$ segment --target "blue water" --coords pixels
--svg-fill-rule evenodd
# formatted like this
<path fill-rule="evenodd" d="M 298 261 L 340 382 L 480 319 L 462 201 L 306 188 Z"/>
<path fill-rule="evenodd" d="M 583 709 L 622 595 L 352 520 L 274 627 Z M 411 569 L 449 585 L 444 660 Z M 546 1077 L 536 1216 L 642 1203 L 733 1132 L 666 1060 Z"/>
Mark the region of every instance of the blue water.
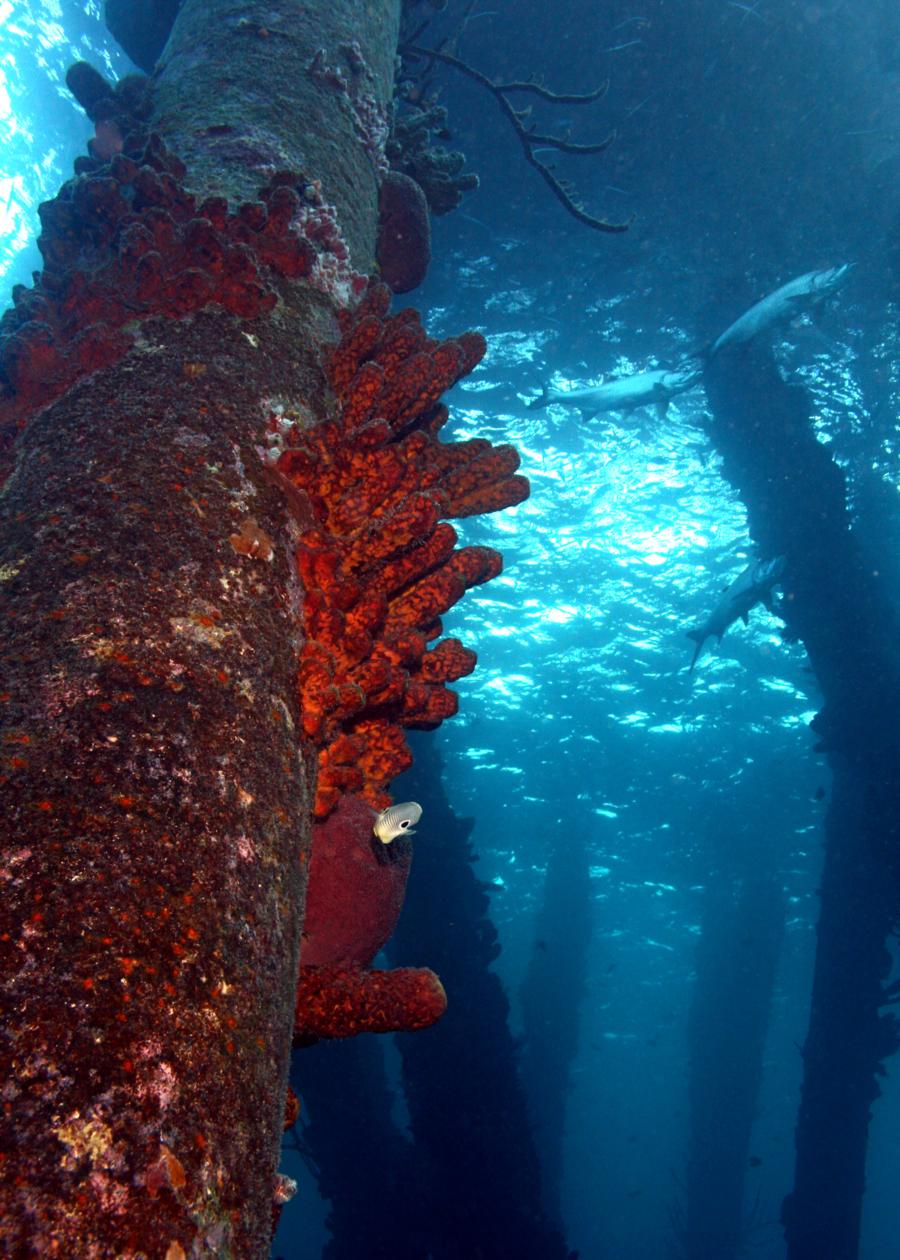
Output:
<path fill-rule="evenodd" d="M 448 794 L 459 815 L 475 818 L 474 840 L 503 949 L 495 965 L 511 997 L 513 1029 L 522 1032 L 521 988 L 532 952 L 549 856 L 576 835 L 591 855 L 592 937 L 567 1109 L 563 1209 L 569 1243 L 586 1260 L 663 1257 L 683 1175 L 687 1128 L 687 1025 L 703 888 L 725 868 L 774 869 L 788 902 L 747 1185 L 750 1255 L 775 1260 L 784 1253 L 777 1213 L 792 1178 L 794 1126 L 807 1021 L 828 773 L 807 726 L 821 702 L 802 647 L 781 642 L 778 621 L 759 606 L 687 673 L 692 646 L 685 637 L 754 556 L 742 507 L 707 436 L 702 386 L 676 398 L 664 423 L 649 409 L 582 420 L 574 407 L 526 408 L 544 384 L 566 389 L 678 362 L 778 284 L 815 267 L 854 261 L 853 280 L 816 318 L 778 331 L 776 350 L 783 372 L 812 393 L 819 434 L 855 479 L 868 470 L 898 487 L 898 315 L 885 265 L 884 230 L 900 210 L 900 79 L 878 61 L 881 8 L 874 0 L 758 0 L 610 0 L 487 0 L 460 43 L 471 63 L 500 78 L 541 74 L 549 86 L 585 92 L 609 75 L 609 96 L 586 109 L 540 107 L 541 128 L 564 126 L 582 143 L 618 131 L 606 156 L 561 160 L 591 212 L 636 220 L 626 236 L 596 234 L 569 219 L 522 157 L 496 106 L 473 85 L 440 75 L 454 140 L 483 181 L 457 212 L 434 222 L 434 261 L 427 282 L 412 296 L 435 336 L 479 327 L 490 344 L 485 362 L 452 393 L 452 436 L 515 443 L 533 492 L 522 506 L 462 524 L 464 538 L 501 549 L 505 573 L 452 610 L 444 626 L 479 652 L 477 673 L 460 683 L 461 713 L 439 731 Z M 98 4 L 0 2 L 0 267 L 5 285 L 30 278 L 38 202 L 54 193 L 90 131 L 62 84 L 66 65 L 83 57 L 113 76 L 131 68 L 103 28 Z M 862 1260 L 889 1260 L 899 1254 L 895 1172 L 900 1155 L 897 1084 L 890 1077 L 874 1113 Z M 288 1156 L 285 1167 L 302 1181 L 296 1217 L 288 1209 L 278 1246 L 285 1255 L 318 1256 L 321 1209 L 308 1171 Z M 413 875 L 410 896 L 428 897 Z"/>

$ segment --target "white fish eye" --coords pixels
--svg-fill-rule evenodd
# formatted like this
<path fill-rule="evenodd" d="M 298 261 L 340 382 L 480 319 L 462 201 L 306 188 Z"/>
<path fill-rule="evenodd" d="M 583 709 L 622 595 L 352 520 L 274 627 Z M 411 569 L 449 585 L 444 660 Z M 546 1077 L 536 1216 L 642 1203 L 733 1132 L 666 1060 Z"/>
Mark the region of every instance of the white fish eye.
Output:
<path fill-rule="evenodd" d="M 412 819 L 403 819 L 398 824 L 400 829 L 405 830 L 410 826 Z"/>

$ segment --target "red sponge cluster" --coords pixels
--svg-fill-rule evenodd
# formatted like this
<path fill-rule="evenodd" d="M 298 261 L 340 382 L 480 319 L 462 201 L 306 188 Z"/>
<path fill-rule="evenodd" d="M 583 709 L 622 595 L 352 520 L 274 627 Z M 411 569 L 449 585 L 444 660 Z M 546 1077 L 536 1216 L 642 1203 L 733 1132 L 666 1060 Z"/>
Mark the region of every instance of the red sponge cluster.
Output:
<path fill-rule="evenodd" d="M 278 470 L 305 493 L 317 522 L 300 537 L 296 558 L 304 586 L 306 643 L 301 657 L 300 682 L 305 733 L 320 749 L 316 817 L 325 817 L 344 793 L 356 794 L 378 810 L 388 804 L 387 784 L 412 763 L 403 727 L 433 728 L 456 711 L 458 698 L 445 686 L 474 669 L 475 655 L 452 638 L 429 647 L 441 634 L 440 618 L 469 588 L 500 573 L 501 556 L 486 547 L 456 548 L 457 534 L 441 517 L 461 517 L 514 505 L 528 495 L 528 481 L 514 474 L 519 462 L 515 449 L 480 440 L 446 445 L 435 436 L 448 417 L 440 395 L 476 365 L 486 347 L 476 332 L 441 342 L 429 338 L 412 309 L 389 316 L 390 291 L 383 283 L 372 284 L 355 311 L 342 313 L 343 335 L 329 360 L 328 375 L 341 407 L 337 421 L 300 434 L 278 460 Z"/>
<path fill-rule="evenodd" d="M 133 338 L 123 325 L 145 315 L 182 316 L 215 302 L 239 317 L 250 318 L 272 308 L 277 297 L 265 278 L 266 268 L 292 278 L 310 275 L 319 258 L 320 247 L 299 226 L 308 207 L 295 174 L 276 175 L 257 200 L 230 212 L 224 198 L 212 197 L 200 203 L 183 188 L 185 167 L 154 134 L 137 151 L 117 153 L 109 163 L 68 180 L 56 198 L 39 206 L 42 229 L 38 242 L 45 265 L 33 288 L 15 286 L 12 307 L 0 321 L 0 422 L 7 447 L 31 411 L 61 395 L 78 377 L 113 363 L 131 346 Z"/>

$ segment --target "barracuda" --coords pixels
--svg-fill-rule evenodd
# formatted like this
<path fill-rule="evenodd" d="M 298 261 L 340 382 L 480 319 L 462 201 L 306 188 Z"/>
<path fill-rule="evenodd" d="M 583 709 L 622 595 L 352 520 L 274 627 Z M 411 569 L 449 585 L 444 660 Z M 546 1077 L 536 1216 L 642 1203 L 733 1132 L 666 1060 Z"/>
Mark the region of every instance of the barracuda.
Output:
<path fill-rule="evenodd" d="M 531 408 L 544 407 L 552 402 L 577 407 L 585 420 L 601 412 L 618 411 L 630 412 L 641 406 L 655 405 L 661 419 L 665 418 L 669 403 L 674 396 L 691 388 L 700 382 L 702 371 L 700 364 L 691 364 L 675 369 L 659 369 L 637 374 L 596 386 L 566 391 L 544 389 L 541 395 L 527 404 Z"/>
<path fill-rule="evenodd" d="M 723 348 L 747 343 L 765 330 L 779 323 L 789 321 L 817 302 L 836 292 L 847 281 L 851 267 L 850 263 L 810 272 L 791 280 L 753 305 L 723 332 L 712 344 L 708 353 L 710 358 L 720 352 Z"/>
<path fill-rule="evenodd" d="M 786 566 L 786 557 L 780 556 L 768 561 L 756 561 L 749 565 L 727 589 L 723 597 L 703 623 L 687 633 L 687 637 L 693 640 L 696 645 L 688 672 L 692 672 L 705 642 L 710 637 L 715 636 L 719 642 L 728 628 L 739 619 L 748 624 L 750 610 L 758 603 L 762 603 L 770 612 L 776 612 L 772 597 L 772 588 L 780 582 Z"/>

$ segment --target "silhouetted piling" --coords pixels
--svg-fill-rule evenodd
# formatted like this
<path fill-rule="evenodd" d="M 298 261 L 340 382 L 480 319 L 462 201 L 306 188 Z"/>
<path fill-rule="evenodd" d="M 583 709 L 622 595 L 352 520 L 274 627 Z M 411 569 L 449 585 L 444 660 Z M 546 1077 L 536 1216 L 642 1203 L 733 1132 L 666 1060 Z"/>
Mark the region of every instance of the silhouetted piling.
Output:
<path fill-rule="evenodd" d="M 547 1260 L 567 1260 L 565 1240 L 543 1211 L 539 1160 L 528 1118 L 513 1039 L 508 1024 L 509 1004 L 498 976 L 490 968 L 499 950 L 485 886 L 476 876 L 470 839 L 473 823 L 454 816 L 441 780 L 442 765 L 432 738 L 424 737 L 414 743 L 415 766 L 403 782 L 404 792 L 426 806 L 427 836 L 416 849 L 411 889 L 398 930 L 388 948 L 393 965 L 403 965 L 405 958 L 427 956 L 441 976 L 448 993 L 448 1011 L 439 1024 L 412 1037 L 398 1038 L 421 1194 L 428 1217 L 428 1251 L 433 1260 L 473 1260 L 477 1257 L 532 1256 Z"/>
<path fill-rule="evenodd" d="M 677 1231 L 683 1260 L 733 1260 L 740 1254 L 744 1221 L 744 1185 L 762 1075 L 763 1052 L 769 1023 L 773 985 L 784 931 L 784 897 L 775 874 L 762 874 L 733 880 L 712 876 L 705 890 L 696 963 L 697 975 L 688 1028 L 689 1051 L 690 1134 L 684 1212 Z"/>
<path fill-rule="evenodd" d="M 770 351 L 748 347 L 718 354 L 707 367 L 706 384 L 713 415 L 712 436 L 724 459 L 724 472 L 746 503 L 751 534 L 763 556 L 786 555 L 783 610 L 789 633 L 804 642 L 826 703 L 812 724 L 834 774 L 833 798 L 826 822 L 826 858 L 810 1027 L 804 1050 L 804 1079 L 796 1138 L 796 1183 L 783 1211 L 789 1260 L 854 1260 L 858 1252 L 868 1126 L 884 1061 L 897 1047 L 894 1017 L 881 1014 L 888 963 L 884 942 L 900 911 L 900 722 L 900 681 L 896 660 L 898 629 L 890 597 L 879 570 L 865 561 L 852 533 L 845 474 L 815 432 L 805 391 L 782 381 Z"/>

